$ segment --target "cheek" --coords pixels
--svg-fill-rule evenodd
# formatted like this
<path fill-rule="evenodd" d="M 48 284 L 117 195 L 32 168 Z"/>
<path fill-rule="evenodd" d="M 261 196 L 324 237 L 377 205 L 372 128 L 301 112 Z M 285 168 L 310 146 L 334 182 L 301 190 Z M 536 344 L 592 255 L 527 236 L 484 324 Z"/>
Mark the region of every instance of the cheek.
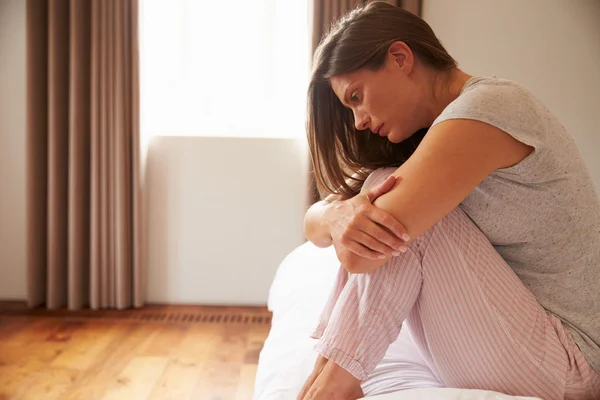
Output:
<path fill-rule="evenodd" d="M 391 103 L 388 111 L 389 119 L 394 122 L 395 125 L 400 128 L 403 128 L 410 119 L 412 114 L 411 110 L 407 106 L 402 100 L 398 100 L 393 103 Z"/>
<path fill-rule="evenodd" d="M 406 99 L 404 95 L 397 90 L 389 94 L 386 101 L 388 110 L 392 115 L 391 116 L 395 115 L 395 120 L 403 119 L 403 117 L 406 112 L 407 108 Z"/>
<path fill-rule="evenodd" d="M 415 114 L 417 110 L 415 105 L 409 98 L 404 97 L 398 100 L 397 106 L 398 118 L 405 123 L 411 124 L 409 123 L 414 120 Z"/>

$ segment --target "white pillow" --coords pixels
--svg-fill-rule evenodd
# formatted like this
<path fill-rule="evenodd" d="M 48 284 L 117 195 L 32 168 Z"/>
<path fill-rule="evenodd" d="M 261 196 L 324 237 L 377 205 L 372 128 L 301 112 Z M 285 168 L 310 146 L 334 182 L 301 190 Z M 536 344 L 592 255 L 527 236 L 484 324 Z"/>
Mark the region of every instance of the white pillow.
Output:
<path fill-rule="evenodd" d="M 279 311 L 296 311 L 298 306 L 304 311 L 309 309 L 318 316 L 326 301 L 332 286 L 340 264 L 338 260 L 333 246 L 323 249 L 307 241 L 289 253 L 281 263 L 276 273 L 269 292 L 268 305 L 269 310 L 275 313 Z M 310 289 L 312 293 L 307 293 L 305 289 Z"/>

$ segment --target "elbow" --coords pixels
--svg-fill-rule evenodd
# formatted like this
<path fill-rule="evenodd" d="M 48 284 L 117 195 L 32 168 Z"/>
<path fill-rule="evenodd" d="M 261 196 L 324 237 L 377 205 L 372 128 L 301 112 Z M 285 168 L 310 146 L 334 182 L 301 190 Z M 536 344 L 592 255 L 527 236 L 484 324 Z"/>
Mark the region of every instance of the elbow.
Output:
<path fill-rule="evenodd" d="M 359 269 L 352 266 L 348 266 L 347 264 L 342 264 L 342 265 L 347 272 L 353 274 L 358 274 L 365 273 Z"/>
<path fill-rule="evenodd" d="M 378 261 L 367 259 L 355 254 L 350 252 L 346 252 L 346 254 L 340 259 L 340 263 L 347 272 L 354 274 L 365 274 L 371 272 L 375 270 L 384 264 L 388 260 L 382 260 Z"/>
<path fill-rule="evenodd" d="M 316 247 L 321 248 L 326 248 L 330 247 L 333 244 L 331 240 L 324 239 L 320 241 L 311 241 Z"/>
<path fill-rule="evenodd" d="M 316 246 L 320 248 L 325 248 L 330 247 L 333 243 L 332 238 L 328 236 L 324 236 L 315 230 L 310 224 L 305 217 L 303 228 L 303 233 L 305 238 Z"/>
<path fill-rule="evenodd" d="M 321 238 L 317 237 L 311 230 L 307 228 L 306 224 L 303 232 L 306 239 L 312 243 L 317 247 L 321 248 L 325 248 L 330 247 L 333 243 L 332 239 L 327 237 Z"/>
<path fill-rule="evenodd" d="M 317 247 L 324 248 L 328 248 L 332 246 L 333 245 L 333 241 L 331 240 L 325 240 L 321 242 L 318 243 Z"/>
<path fill-rule="evenodd" d="M 355 274 L 359 274 L 365 272 L 360 268 L 359 261 L 359 256 L 353 253 L 349 252 L 345 252 L 344 256 L 340 260 L 342 267 L 349 273 Z"/>

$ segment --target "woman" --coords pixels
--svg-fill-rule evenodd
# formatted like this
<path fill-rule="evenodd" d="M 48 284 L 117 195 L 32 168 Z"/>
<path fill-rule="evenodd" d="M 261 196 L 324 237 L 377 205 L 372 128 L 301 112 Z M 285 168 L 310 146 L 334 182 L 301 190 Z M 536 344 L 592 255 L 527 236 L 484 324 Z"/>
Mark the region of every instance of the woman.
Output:
<path fill-rule="evenodd" d="M 314 335 L 320 356 L 298 399 L 354 399 L 363 396 L 359 383 L 373 370 L 406 321 L 419 349 L 437 378 L 448 387 L 477 388 L 550 399 L 600 399 L 600 210 L 600 203 L 578 150 L 560 122 L 527 90 L 511 81 L 471 76 L 460 70 L 423 19 L 380 1 L 355 10 L 340 20 L 322 41 L 315 55 L 308 97 L 308 135 L 318 186 L 330 195 L 306 212 L 305 235 L 319 247 L 334 245 L 343 268 Z"/>

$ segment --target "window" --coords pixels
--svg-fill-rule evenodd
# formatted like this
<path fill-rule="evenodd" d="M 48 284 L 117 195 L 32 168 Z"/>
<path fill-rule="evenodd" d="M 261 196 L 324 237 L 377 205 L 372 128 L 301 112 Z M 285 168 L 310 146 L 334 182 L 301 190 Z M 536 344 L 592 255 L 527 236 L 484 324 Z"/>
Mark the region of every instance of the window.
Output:
<path fill-rule="evenodd" d="M 141 133 L 144 138 L 159 135 L 299 138 L 305 134 L 305 115 L 309 62 L 308 7 L 307 1 L 287 0 L 239 0 L 219 1 L 197 0 L 143 0 L 140 7 Z"/>

